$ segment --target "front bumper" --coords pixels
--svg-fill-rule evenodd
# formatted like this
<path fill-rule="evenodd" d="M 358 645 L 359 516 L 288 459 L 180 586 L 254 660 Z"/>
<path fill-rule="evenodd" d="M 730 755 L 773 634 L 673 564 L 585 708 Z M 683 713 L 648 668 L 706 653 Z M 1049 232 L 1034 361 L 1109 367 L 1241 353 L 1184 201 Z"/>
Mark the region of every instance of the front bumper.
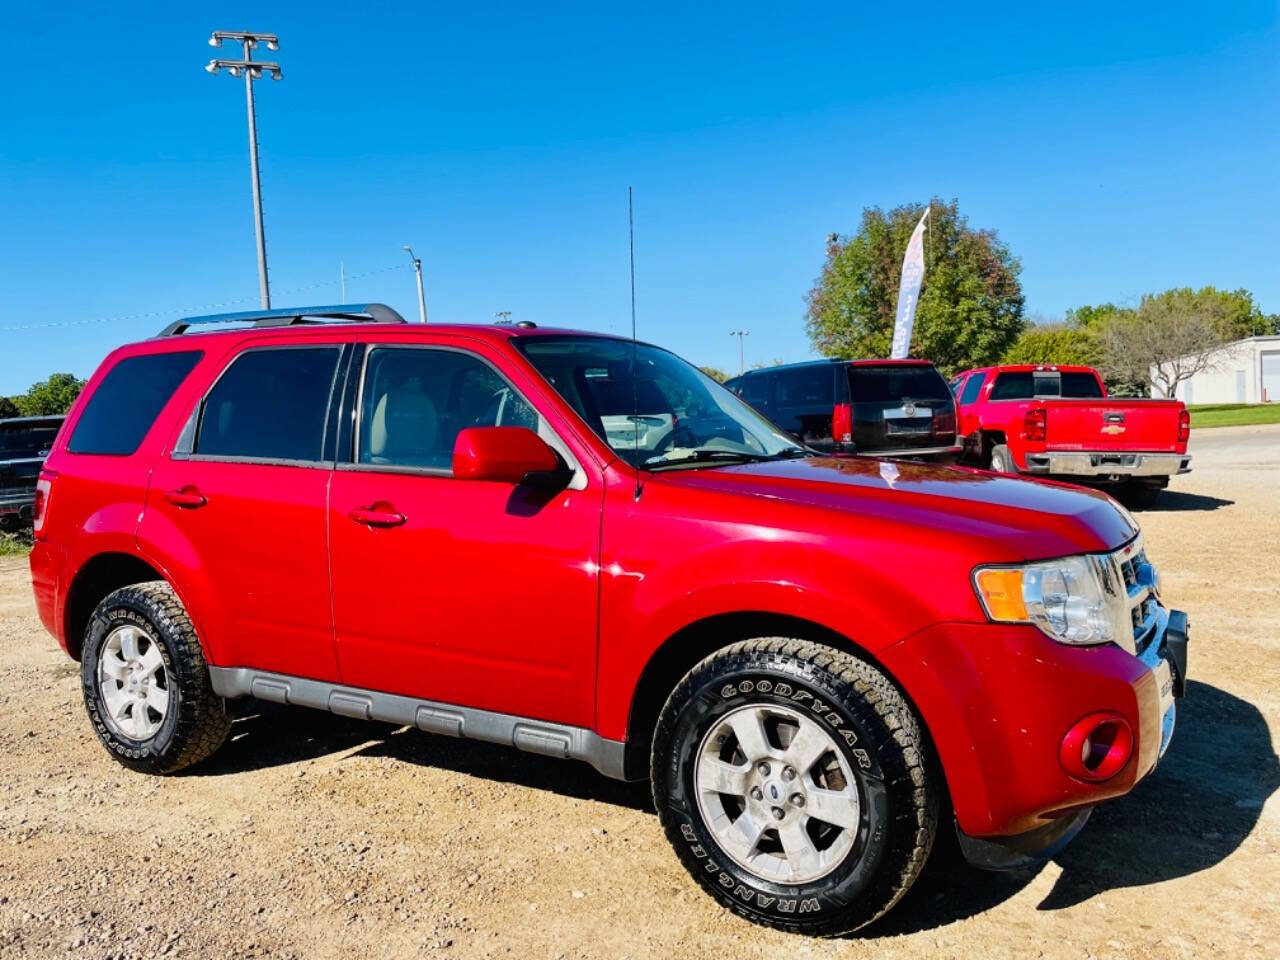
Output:
<path fill-rule="evenodd" d="M 1059 644 L 1032 626 L 985 624 L 938 624 L 880 653 L 882 662 L 912 696 L 938 751 L 961 834 L 1006 847 L 1017 837 L 1023 857 L 1035 854 L 1034 834 L 1039 833 L 1042 851 L 1062 839 L 1062 817 L 1076 817 L 1083 808 L 1126 794 L 1154 768 L 1169 746 L 1176 719 L 1176 700 L 1186 688 L 1186 615 L 1153 604 L 1153 626 L 1133 654 L 1111 644 L 1083 648 Z M 1065 770 L 1059 755 L 1067 732 L 1082 719 L 1102 710 L 1122 717 L 1134 736 L 1131 755 L 1115 775 L 1101 782 L 1078 779 Z"/>
<path fill-rule="evenodd" d="M 1026 468 L 1027 473 L 1066 476 L 1111 477 L 1160 477 L 1190 472 L 1191 455 L 1184 454 L 1104 451 L 1049 451 L 1042 453 L 1026 453 Z"/>

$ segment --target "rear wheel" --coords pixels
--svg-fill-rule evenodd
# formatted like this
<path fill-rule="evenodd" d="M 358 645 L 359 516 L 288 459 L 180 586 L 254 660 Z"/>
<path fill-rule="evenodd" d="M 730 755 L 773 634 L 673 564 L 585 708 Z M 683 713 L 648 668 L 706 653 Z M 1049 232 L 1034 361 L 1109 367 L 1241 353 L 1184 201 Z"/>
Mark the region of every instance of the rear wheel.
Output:
<path fill-rule="evenodd" d="M 227 738 L 231 724 L 222 700 L 211 689 L 207 666 L 197 636 L 179 600 L 166 582 L 156 581 L 124 587 L 107 596 L 96 608 L 86 631 L 81 668 L 85 705 L 99 739 L 118 761 L 132 769 L 158 774 L 174 772 L 203 760 L 217 750 Z"/>
<path fill-rule="evenodd" d="M 659 817 L 681 860 L 702 886 L 728 908 L 758 923 L 811 934 L 832 935 L 857 929 L 885 913 L 909 888 L 925 862 L 936 832 L 939 800 L 927 763 L 923 733 L 911 709 L 883 674 L 850 654 L 814 643 L 774 638 L 748 641 L 725 648 L 700 663 L 683 679 L 664 707 L 653 744 L 652 784 Z"/>
<path fill-rule="evenodd" d="M 1018 473 L 1013 462 L 1007 444 L 998 444 L 992 447 L 989 456 L 989 469 L 995 472 L 1004 473 Z"/>

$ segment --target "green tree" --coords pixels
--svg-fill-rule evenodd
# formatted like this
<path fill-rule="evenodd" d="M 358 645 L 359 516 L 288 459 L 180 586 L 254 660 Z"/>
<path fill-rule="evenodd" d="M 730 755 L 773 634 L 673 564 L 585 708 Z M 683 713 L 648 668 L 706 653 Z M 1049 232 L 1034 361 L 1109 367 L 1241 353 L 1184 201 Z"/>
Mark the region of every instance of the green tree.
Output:
<path fill-rule="evenodd" d="M 1134 312 L 1133 308 L 1120 307 L 1110 303 L 1095 305 L 1086 305 L 1066 311 L 1065 322 L 1066 326 L 1095 330 L 1099 329 L 1105 323 L 1118 317 L 1124 317 L 1131 316 Z"/>
<path fill-rule="evenodd" d="M 971 228 L 954 200 L 949 203 L 932 200 L 924 247 L 925 270 L 909 354 L 933 360 L 945 374 L 998 361 L 1022 333 L 1024 299 L 1019 282 L 1020 264 L 993 230 Z M 865 208 L 858 233 L 848 238 L 833 233 L 828 239 L 827 257 L 821 274 L 807 296 L 807 331 L 816 352 L 829 357 L 881 357 L 890 352 L 903 256 L 911 234 L 925 207 L 910 203 L 886 212 L 878 208 Z"/>
<path fill-rule="evenodd" d="M 0 396 L 0 419 L 5 419 L 20 416 L 21 412 L 11 398 L 4 396 Z"/>
<path fill-rule="evenodd" d="M 703 374 L 720 383 L 723 383 L 730 378 L 729 374 L 717 368 L 710 366 L 701 366 L 698 368 Z"/>
<path fill-rule="evenodd" d="M 1089 329 L 1067 323 L 1028 326 L 1003 357 L 1002 362 L 1013 364 L 1071 364 L 1095 366 L 1101 361 L 1101 351 L 1096 335 Z"/>
<path fill-rule="evenodd" d="M 1221 362 L 1220 346 L 1249 335 L 1271 320 L 1260 312 L 1247 290 L 1221 291 L 1209 286 L 1199 289 L 1177 288 L 1143 296 L 1137 310 L 1122 311 L 1100 321 L 1096 328 L 1103 354 L 1102 367 L 1107 378 L 1141 384 L 1145 393 L 1152 389 L 1161 396 L 1173 397 L 1178 384 L 1203 371 L 1215 370 Z"/>
<path fill-rule="evenodd" d="M 85 385 L 85 381 L 78 379 L 69 373 L 55 373 L 46 380 L 35 383 L 26 394 L 13 398 L 21 414 L 25 416 L 65 414 Z"/>

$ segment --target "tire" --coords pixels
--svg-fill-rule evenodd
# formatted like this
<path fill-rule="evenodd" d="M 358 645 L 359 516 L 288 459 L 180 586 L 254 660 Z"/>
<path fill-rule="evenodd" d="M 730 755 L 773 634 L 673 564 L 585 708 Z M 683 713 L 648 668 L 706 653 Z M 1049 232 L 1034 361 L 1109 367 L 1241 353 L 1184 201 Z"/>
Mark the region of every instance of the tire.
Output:
<path fill-rule="evenodd" d="M 941 789 L 931 768 L 924 733 L 912 710 L 889 680 L 869 663 L 830 647 L 792 639 L 770 638 L 740 642 L 708 656 L 684 677 L 664 706 L 654 737 L 651 770 L 654 800 L 663 829 L 682 862 L 706 891 L 728 908 L 751 921 L 782 930 L 824 936 L 848 933 L 881 917 L 906 893 L 927 860 L 937 831 Z M 763 728 L 767 770 L 748 758 L 762 748 L 759 740 L 745 749 L 740 727 L 750 741 Z M 816 813 L 846 820 L 841 826 Z M 789 760 L 800 767 L 788 777 Z"/>
<path fill-rule="evenodd" d="M 191 622 L 171 587 L 162 580 L 126 586 L 108 595 L 95 610 L 86 631 L 81 667 L 83 694 L 89 717 L 100 740 L 116 760 L 131 769 L 154 774 L 173 773 L 208 758 L 226 741 L 231 724 L 222 699 L 212 692 L 206 661 Z"/>
<path fill-rule="evenodd" d="M 991 450 L 989 456 L 989 469 L 994 472 L 1012 474 L 1017 474 L 1017 469 L 1013 462 L 1007 444 L 996 444 Z"/>

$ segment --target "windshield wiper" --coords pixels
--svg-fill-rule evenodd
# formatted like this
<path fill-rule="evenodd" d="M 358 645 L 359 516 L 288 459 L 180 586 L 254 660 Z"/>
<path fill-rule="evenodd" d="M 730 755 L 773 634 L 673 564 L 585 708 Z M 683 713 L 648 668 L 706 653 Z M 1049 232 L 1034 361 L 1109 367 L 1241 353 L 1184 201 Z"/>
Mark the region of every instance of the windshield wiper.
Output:
<path fill-rule="evenodd" d="M 795 449 L 771 455 L 725 450 L 695 450 L 682 457 L 670 459 L 659 459 L 644 462 L 643 467 L 651 471 L 671 466 L 687 465 L 693 463 L 709 463 L 713 462 L 732 463 L 766 462 L 779 459 L 789 459 L 796 456 L 807 456 L 811 455 L 807 450 Z"/>

